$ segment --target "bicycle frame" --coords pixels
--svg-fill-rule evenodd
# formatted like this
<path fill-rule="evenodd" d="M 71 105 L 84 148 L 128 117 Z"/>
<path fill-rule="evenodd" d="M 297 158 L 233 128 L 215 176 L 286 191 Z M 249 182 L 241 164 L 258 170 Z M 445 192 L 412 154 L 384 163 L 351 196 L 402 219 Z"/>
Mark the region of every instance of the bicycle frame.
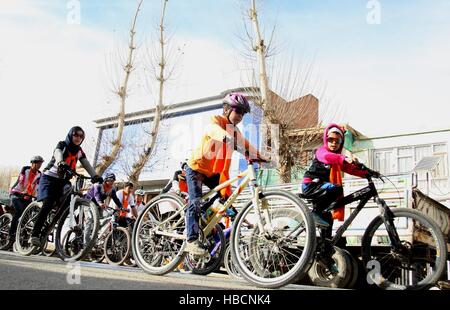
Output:
<path fill-rule="evenodd" d="M 391 211 L 383 199 L 379 198 L 377 190 L 370 176 L 367 178 L 369 185 L 357 191 L 346 196 L 331 204 L 327 210 L 333 210 L 337 205 L 344 206 L 356 201 L 360 201 L 356 208 L 338 229 L 331 241 L 331 245 L 335 246 L 356 217 L 372 197 L 377 204 L 384 223 L 386 227 L 391 243 L 391 247 L 398 248 L 401 244 L 400 239 L 392 221 L 392 213 Z"/>
<path fill-rule="evenodd" d="M 242 181 L 233 192 L 223 205 L 209 221 L 206 226 L 202 231 L 205 236 L 209 235 L 213 229 L 222 219 L 227 209 L 232 205 L 248 184 L 249 184 L 253 195 L 252 202 L 256 208 L 258 216 L 258 226 L 261 232 L 265 232 L 266 230 L 263 224 L 260 209 L 265 210 L 264 215 L 266 222 L 270 224 L 270 218 L 268 212 L 262 205 L 262 209 L 259 200 L 261 192 L 256 180 L 256 175 L 253 163 L 250 159 L 247 169 L 245 171 L 241 172 L 235 177 L 227 181 L 220 184 L 201 197 L 202 200 L 209 198 L 220 192 L 220 190 L 242 179 Z M 184 214 L 187 204 L 185 204 L 182 209 L 181 209 L 160 223 L 163 224 L 175 218 L 176 216 L 181 215 L 181 219 L 176 222 L 175 226 L 179 225 L 184 219 Z M 186 239 L 186 236 L 173 233 L 169 233 L 157 230 L 155 233 L 161 235 L 172 237 L 179 239 Z M 266 225 L 270 227 L 272 225 Z"/>
<path fill-rule="evenodd" d="M 46 236 L 51 233 L 65 210 L 68 202 L 69 204 L 70 211 L 69 214 L 69 225 L 70 229 L 74 229 L 77 225 L 75 221 L 74 209 L 77 202 L 86 200 L 80 196 L 82 196 L 81 191 L 77 190 L 76 185 L 80 182 L 79 179 L 88 179 L 88 177 L 83 176 L 76 173 L 77 179 L 74 185 L 66 186 L 62 198 L 57 202 L 58 206 L 57 205 L 56 213 L 53 208 L 51 212 L 55 212 L 55 215 L 52 220 L 48 225 L 44 232 Z M 81 212 L 79 216 L 79 222 L 82 223 L 83 221 L 84 212 Z"/>

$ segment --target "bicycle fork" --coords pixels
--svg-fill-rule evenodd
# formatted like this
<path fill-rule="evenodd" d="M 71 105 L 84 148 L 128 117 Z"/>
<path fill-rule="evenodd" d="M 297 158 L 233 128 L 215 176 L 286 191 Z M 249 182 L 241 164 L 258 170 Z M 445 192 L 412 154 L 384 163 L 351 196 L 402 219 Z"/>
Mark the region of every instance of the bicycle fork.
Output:
<path fill-rule="evenodd" d="M 73 194 L 72 193 L 71 197 L 69 209 L 69 223 L 70 229 L 74 229 L 77 225 L 76 220 L 75 222 L 74 208 L 75 210 L 75 205 L 78 201 L 80 199 Z M 84 212 L 82 209 L 79 213 L 79 223 L 83 223 Z"/>
<path fill-rule="evenodd" d="M 273 231 L 271 221 L 268 210 L 267 204 L 263 203 L 260 203 L 259 197 L 260 199 L 261 192 L 257 184 L 256 185 L 256 180 L 252 180 L 250 186 L 251 184 L 251 189 L 253 194 L 252 201 L 252 202 L 255 207 L 258 219 L 258 227 L 260 231 L 263 235 L 267 235 L 265 234 L 271 235 Z"/>
<path fill-rule="evenodd" d="M 397 249 L 401 248 L 401 243 L 400 238 L 396 229 L 393 221 L 394 215 L 384 200 L 378 197 L 375 197 L 375 201 L 378 205 L 381 215 L 383 221 L 385 225 L 391 244 L 391 248 L 393 249 Z"/>

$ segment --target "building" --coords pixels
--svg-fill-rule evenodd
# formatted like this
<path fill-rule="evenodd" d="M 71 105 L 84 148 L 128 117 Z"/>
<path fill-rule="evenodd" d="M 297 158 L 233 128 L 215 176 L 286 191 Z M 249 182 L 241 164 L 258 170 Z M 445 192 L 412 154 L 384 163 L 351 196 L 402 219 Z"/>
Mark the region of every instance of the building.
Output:
<path fill-rule="evenodd" d="M 434 199 L 450 207 L 450 188 L 449 169 L 448 148 L 450 144 L 450 129 L 444 129 L 432 131 L 415 132 L 373 137 L 356 140 L 353 145 L 353 153 L 371 166 L 375 170 L 379 171 L 391 178 L 403 178 L 407 184 L 408 187 L 417 186 L 420 190 Z"/>

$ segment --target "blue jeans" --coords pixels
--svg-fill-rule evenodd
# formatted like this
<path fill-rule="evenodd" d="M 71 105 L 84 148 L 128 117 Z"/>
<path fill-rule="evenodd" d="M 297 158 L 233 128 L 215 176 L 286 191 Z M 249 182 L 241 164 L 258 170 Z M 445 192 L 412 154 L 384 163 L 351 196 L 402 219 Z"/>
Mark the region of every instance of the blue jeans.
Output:
<path fill-rule="evenodd" d="M 188 187 L 189 200 L 189 204 L 188 209 L 186 213 L 186 222 L 187 240 L 190 241 L 198 239 L 199 233 L 199 221 L 202 207 L 202 203 L 201 199 L 202 195 L 202 189 L 203 183 L 211 189 L 215 187 L 219 184 L 219 175 L 214 175 L 210 177 L 191 169 L 190 167 L 186 167 L 186 179 Z"/>
<path fill-rule="evenodd" d="M 342 186 L 327 182 L 321 183 L 312 182 L 310 183 L 302 183 L 302 190 L 303 194 L 307 196 L 312 193 L 325 192 L 323 196 L 314 204 L 314 211 L 320 213 L 321 213 L 333 202 L 343 195 L 343 190 Z"/>

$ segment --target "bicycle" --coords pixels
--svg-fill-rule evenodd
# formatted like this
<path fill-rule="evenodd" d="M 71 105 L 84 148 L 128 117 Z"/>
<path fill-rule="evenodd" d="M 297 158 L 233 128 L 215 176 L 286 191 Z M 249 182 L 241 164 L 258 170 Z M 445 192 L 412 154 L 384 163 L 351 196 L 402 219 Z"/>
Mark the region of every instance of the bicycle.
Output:
<path fill-rule="evenodd" d="M 106 213 L 105 217 L 100 218 L 99 223 L 99 227 L 98 236 L 90 252 L 89 257 L 92 261 L 99 263 L 103 261 L 105 257 L 104 250 L 104 243 L 106 238 L 112 230 L 113 219 L 114 215 L 118 213 L 118 211 L 108 206 L 107 208 L 102 211 Z"/>
<path fill-rule="evenodd" d="M 5 207 L 5 212 L 0 217 L 0 250 L 6 250 L 8 249 L 10 245 L 9 240 L 9 234 L 12 221 L 14 215 L 16 211 L 12 204 L 11 200 L 11 204 Z M 21 198 L 28 199 L 32 201 L 33 201 L 37 198 L 32 195 L 20 193 L 15 193 L 14 195 Z M 12 250 L 14 250 L 14 246 L 13 244 Z"/>
<path fill-rule="evenodd" d="M 96 238 L 99 224 L 99 218 L 97 206 L 89 200 L 84 199 L 82 191 L 85 180 L 92 179 L 67 169 L 66 173 L 69 177 L 76 176 L 76 180 L 73 185 L 68 184 L 64 187 L 62 197 L 56 204 L 49 214 L 43 227 L 41 237 L 41 247 L 31 245 L 30 240 L 35 220 L 42 206 L 42 202 L 33 202 L 26 208 L 19 222 L 16 235 L 16 242 L 18 252 L 24 255 L 29 255 L 36 254 L 41 251 L 48 237 L 51 233 L 55 232 L 55 243 L 57 255 L 64 261 L 75 261 L 80 260 L 89 252 L 93 245 Z"/>
<path fill-rule="evenodd" d="M 256 286 L 270 288 L 275 288 L 287 285 L 306 273 L 312 261 L 316 242 L 314 223 L 309 211 L 302 201 L 296 196 L 288 192 L 282 191 L 270 191 L 266 192 L 257 184 L 255 171 L 253 164 L 261 164 L 263 160 L 251 159 L 247 158 L 247 169 L 234 178 L 219 185 L 204 195 L 201 199 L 207 204 L 211 204 L 211 198 L 217 194 L 222 189 L 240 180 L 241 182 L 215 214 L 205 223 L 200 222 L 200 240 L 207 244 L 206 239 L 215 231 L 223 233 L 219 223 L 226 211 L 233 203 L 246 186 L 250 184 L 250 188 L 253 196 L 236 218 L 231 238 L 232 242 L 231 249 L 233 260 L 243 278 Z M 183 259 L 185 255 L 186 237 L 184 233 L 185 227 L 185 212 L 187 205 L 180 197 L 170 194 L 163 194 L 156 197 L 148 203 L 136 222 L 133 232 L 132 243 L 133 255 L 139 267 L 149 274 L 162 275 L 172 271 Z M 291 228 L 302 222 L 302 230 L 297 229 L 295 237 Z M 160 212 L 160 205 L 167 209 L 167 205 L 172 206 L 165 213 Z M 244 227 L 244 221 L 252 223 L 254 228 Z M 243 256 L 239 254 L 242 247 L 248 255 Z"/>
<path fill-rule="evenodd" d="M 4 213 L 4 214 L 0 216 L 0 250 L 4 250 L 8 249 L 10 245 L 9 240 L 9 231 L 10 229 L 13 216 L 11 213 Z"/>
<path fill-rule="evenodd" d="M 336 273 L 331 272 L 330 263 L 334 259 L 337 264 L 346 267 L 345 254 L 336 245 L 355 218 L 370 199 L 374 200 L 378 206 L 380 214 L 372 220 L 364 232 L 361 243 L 363 264 L 370 276 L 374 276 L 373 282 L 383 289 L 423 289 L 434 285 L 440 277 L 445 267 L 447 252 L 446 243 L 442 232 L 435 222 L 424 214 L 416 210 L 405 208 L 399 208 L 391 209 L 383 199 L 379 198 L 378 192 L 372 178 L 379 178 L 384 182 L 383 176 L 359 163 L 359 168 L 368 171 L 366 178 L 368 182 L 367 186 L 332 203 L 325 211 L 326 212 L 359 200 L 359 204 L 330 240 L 325 237 L 326 229 L 321 229 L 315 261 L 308 273 L 312 279 L 316 279 L 316 284 L 331 286 L 338 281 L 349 282 L 356 281 L 348 278 L 335 281 Z M 421 228 L 421 240 L 417 236 L 409 237 L 401 235 L 402 230 L 406 229 L 413 224 Z M 370 270 L 368 266 L 374 266 L 379 265 L 380 273 Z M 377 240 L 382 240 L 381 244 L 377 244 Z M 309 198 L 301 195 L 302 198 Z"/>
<path fill-rule="evenodd" d="M 104 249 L 105 257 L 108 263 L 112 265 L 121 265 L 130 259 L 131 249 L 131 242 L 130 229 L 133 225 L 134 220 L 126 218 L 127 224 L 127 228 L 119 226 L 117 222 L 112 222 L 112 229 L 105 239 L 104 245 Z"/>

